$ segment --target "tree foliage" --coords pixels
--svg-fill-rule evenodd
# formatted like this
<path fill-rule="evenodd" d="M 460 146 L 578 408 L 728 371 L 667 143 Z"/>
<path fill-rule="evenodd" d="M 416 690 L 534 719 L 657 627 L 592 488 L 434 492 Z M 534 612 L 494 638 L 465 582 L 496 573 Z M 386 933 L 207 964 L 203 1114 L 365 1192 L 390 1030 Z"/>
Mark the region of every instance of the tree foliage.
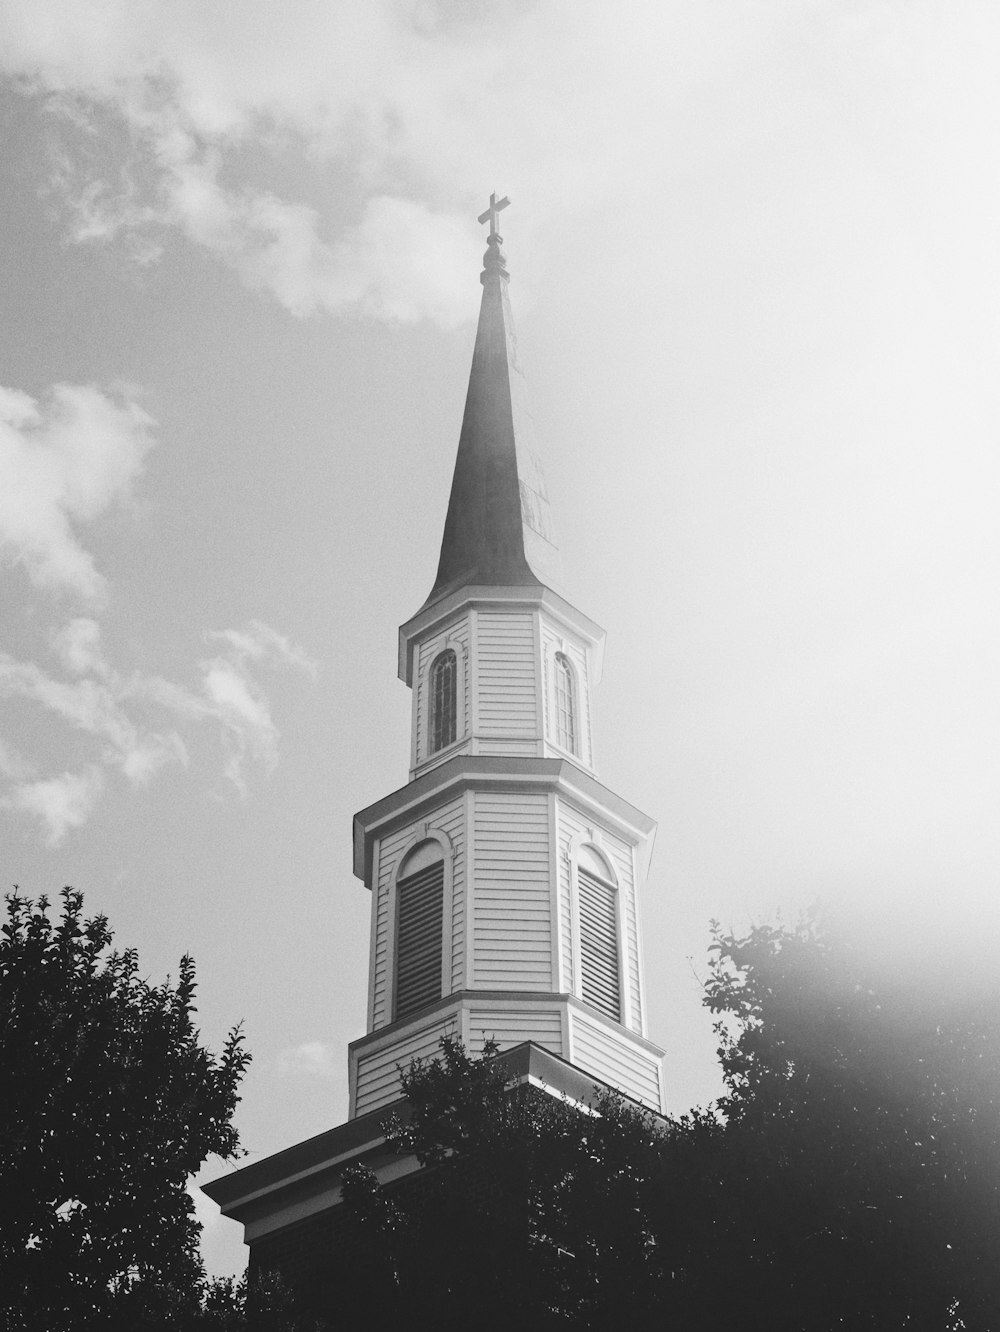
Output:
<path fill-rule="evenodd" d="M 447 1038 L 437 1060 L 415 1062 L 403 1076 L 408 1112 L 385 1125 L 389 1149 L 421 1167 L 385 1186 L 363 1167 L 348 1171 L 337 1232 L 308 1318 L 281 1281 L 205 1282 L 186 1180 L 210 1151 L 231 1157 L 239 1145 L 231 1120 L 247 1056 L 234 1029 L 218 1059 L 201 1047 L 194 1026 L 194 970 L 184 958 L 176 985 L 152 986 L 140 976 L 134 951 L 113 952 L 105 919 L 83 920 L 81 896 L 66 889 L 61 920 L 51 920 L 47 903 L 11 898 L 0 944 L 0 1318 L 12 1332 L 100 1327 L 141 1332 L 300 1332 L 409 1323 L 451 1328 L 720 1328 L 740 1324 L 782 1332 L 826 1332 L 845 1327 L 893 1332 L 987 1332 L 1000 1327 L 1000 1009 L 995 990 L 965 991 L 957 978 L 887 968 L 807 920 L 794 928 L 759 926 L 740 937 L 715 929 L 704 1001 L 716 1017 L 725 1094 L 715 1106 L 675 1119 L 662 1119 L 608 1091 L 583 1108 L 528 1085 L 510 1086 L 492 1045 L 478 1059 Z"/>
<path fill-rule="evenodd" d="M 367 1171 L 355 1169 L 344 1192 L 354 1225 L 345 1236 L 332 1325 L 348 1327 L 377 1300 L 376 1326 L 406 1315 L 442 1327 L 720 1328 L 740 1324 L 782 1332 L 825 1332 L 834 1328 L 985 1332 L 1000 1327 L 1000 1020 L 995 993 L 965 998 L 916 974 L 895 980 L 809 921 L 790 929 L 762 925 L 740 938 L 715 929 L 705 1001 L 716 1016 L 726 1094 L 713 1109 L 665 1121 L 610 1093 L 585 1110 L 534 1089 L 506 1087 L 500 1064 L 470 1057 L 455 1040 L 443 1041 L 440 1060 L 412 1065 L 404 1081 L 412 1115 L 388 1127 L 390 1144 L 422 1162 L 423 1173 L 386 1189 Z"/>
<path fill-rule="evenodd" d="M 83 919 L 82 894 L 65 889 L 60 919 L 52 920 L 45 897 L 36 903 L 11 895 L 0 941 L 0 1306 L 11 1329 L 144 1326 L 155 1307 L 174 1308 L 175 1323 L 199 1305 L 203 1275 L 198 1250 L 198 1228 L 185 1184 L 210 1153 L 232 1158 L 239 1146 L 232 1122 L 239 1082 L 249 1058 L 239 1028 L 231 1031 L 218 1058 L 201 1045 L 194 1024 L 195 971 L 190 957 L 181 959 L 177 983 L 154 986 L 141 977 L 136 950 L 109 951 L 113 936 L 104 916 Z"/>
<path fill-rule="evenodd" d="M 988 1329 L 1000 1326 L 1000 1001 L 996 991 L 971 988 L 962 972 L 889 968 L 823 930 L 813 917 L 792 928 L 759 926 L 740 939 L 715 930 L 706 1003 L 719 1017 L 720 1057 L 727 1093 L 719 1104 L 726 1121 L 723 1156 L 727 1224 L 735 1238 L 748 1294 L 775 1309 L 775 1327 L 946 1328 Z"/>
<path fill-rule="evenodd" d="M 699 1113 L 674 1125 L 607 1091 L 585 1109 L 530 1086 L 510 1087 L 489 1043 L 481 1059 L 470 1056 L 456 1039 L 444 1038 L 439 1060 L 413 1063 L 402 1081 L 410 1108 L 409 1118 L 388 1124 L 388 1141 L 400 1155 L 415 1155 L 425 1172 L 394 1189 L 381 1189 L 372 1173 L 357 1167 L 348 1178 L 344 1196 L 356 1222 L 348 1267 L 366 1290 L 380 1292 L 382 1321 L 386 1326 L 406 1311 L 441 1328 L 480 1327 L 660 1327 L 669 1280 L 660 1234 L 670 1230 L 669 1180 L 681 1184 L 676 1168 L 688 1169 L 720 1131 L 716 1118 Z M 674 1159 L 675 1141 L 682 1135 L 692 1147 L 682 1162 Z M 336 1300 L 345 1328 L 354 1314 L 343 1317 L 342 1282 Z"/>

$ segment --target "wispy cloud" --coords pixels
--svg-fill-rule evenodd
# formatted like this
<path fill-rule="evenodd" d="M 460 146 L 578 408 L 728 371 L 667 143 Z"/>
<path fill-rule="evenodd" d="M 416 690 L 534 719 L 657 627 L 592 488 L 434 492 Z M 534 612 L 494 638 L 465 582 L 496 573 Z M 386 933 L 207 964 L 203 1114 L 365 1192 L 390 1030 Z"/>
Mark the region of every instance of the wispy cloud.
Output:
<path fill-rule="evenodd" d="M 405 322 L 428 317 L 448 326 L 469 316 L 465 277 L 480 244 L 468 209 L 455 210 L 453 199 L 437 206 L 411 187 L 389 189 L 378 181 L 409 135 L 396 103 L 401 90 L 417 91 L 409 65 L 415 58 L 425 67 L 429 84 L 446 100 L 472 73 L 465 57 L 456 59 L 450 40 L 428 41 L 431 34 L 402 7 L 376 0 L 363 10 L 299 0 L 292 17 L 259 0 L 245 8 L 239 22 L 205 20 L 187 4 L 134 7 L 118 0 L 96 6 L 51 0 L 42 24 L 27 4 L 13 3 L 0 17 L 0 67 L 19 77 L 23 89 L 44 93 L 61 141 L 52 154 L 50 187 L 66 208 L 69 234 L 77 242 L 124 243 L 139 262 L 155 262 L 161 252 L 160 236 L 173 229 L 232 267 L 249 286 L 272 295 L 294 314 L 351 310 Z M 309 175 L 311 162 L 335 160 L 364 185 L 342 226 L 325 235 L 317 208 L 258 185 L 234 185 L 230 165 L 249 146 L 264 166 L 277 146 Z M 111 119 L 119 132 L 112 136 L 97 134 Z M 431 119 L 441 125 L 439 106 Z"/>
<path fill-rule="evenodd" d="M 107 771 L 119 772 L 132 786 L 145 786 L 167 763 L 189 764 L 189 750 L 178 728 L 186 724 L 215 723 L 226 755 L 223 772 L 242 795 L 248 794 L 247 765 L 250 760 L 266 773 L 272 770 L 278 759 L 279 732 L 272 718 L 269 700 L 249 667 L 249 662 L 295 667 L 313 675 L 316 667 L 304 651 L 258 620 L 240 630 L 228 630 L 206 635 L 227 645 L 223 654 L 198 663 L 198 684 L 188 687 L 156 675 L 122 674 L 106 658 L 96 620 L 77 616 L 52 636 L 53 653 L 71 678 L 59 678 L 37 666 L 0 653 L 0 698 L 30 701 L 100 743 L 84 771 L 39 781 L 27 780 L 23 768 L 9 761 L 5 766 L 13 783 L 2 799 L 3 807 L 38 816 L 53 844 L 87 820 L 105 788 Z M 174 725 L 165 729 L 154 726 L 150 716 L 166 710 Z"/>
<path fill-rule="evenodd" d="M 281 1077 L 299 1076 L 327 1081 L 334 1080 L 340 1074 L 340 1060 L 331 1046 L 319 1041 L 307 1041 L 283 1051 L 278 1057 L 277 1068 Z"/>
<path fill-rule="evenodd" d="M 445 326 L 469 317 L 467 277 L 482 243 L 473 218 L 484 181 L 469 174 L 517 163 L 518 183 L 531 188 L 538 212 L 563 208 L 584 182 L 591 201 L 648 168 L 650 138 L 661 134 L 680 87 L 724 66 L 735 49 L 752 61 L 762 24 L 707 4 L 674 16 L 672 6 L 633 3 L 625 16 L 599 3 L 541 0 L 504 6 L 457 5 L 434 0 L 371 0 L 363 6 L 300 0 L 279 7 L 267 0 L 244 0 L 238 15 L 185 0 L 156 0 L 138 7 L 123 0 L 11 0 L 0 17 L 0 64 L 45 100 L 62 125 L 62 145 L 53 158 L 52 189 L 66 207 L 71 235 L 78 241 L 125 244 L 145 263 L 156 259 L 164 232 L 174 230 L 226 263 L 250 286 L 268 293 L 296 314 L 357 310 L 390 320 L 434 319 Z M 332 182 L 338 190 L 335 210 L 305 201 L 328 196 Z M 250 154 L 252 173 L 232 170 Z M 280 152 L 282 188 L 271 167 Z M 683 38 L 684 62 L 672 56 Z M 116 134 L 95 134 L 111 122 Z"/>
<path fill-rule="evenodd" d="M 106 585 L 89 552 L 81 544 L 74 527 L 94 521 L 110 507 L 127 499 L 151 442 L 152 420 L 128 394 L 111 395 L 92 386 L 57 385 L 43 406 L 23 392 L 0 387 L 0 554 L 7 562 L 22 565 L 35 585 L 53 591 L 69 591 L 92 601 L 101 601 Z"/>
<path fill-rule="evenodd" d="M 53 778 L 17 785 L 7 794 L 0 797 L 0 806 L 37 816 L 45 827 L 49 844 L 57 845 L 69 830 L 79 827 L 87 821 L 104 789 L 105 783 L 104 773 L 97 765 L 91 764 L 79 773 L 65 772 Z"/>
<path fill-rule="evenodd" d="M 469 316 L 465 282 L 479 240 L 473 218 L 483 181 L 532 198 L 534 224 L 550 233 L 560 220 L 574 226 L 578 199 L 593 217 L 612 204 L 622 217 L 636 209 L 652 223 L 692 177 L 749 213 L 782 202 L 787 180 L 812 197 L 812 179 L 827 119 L 835 143 L 847 142 L 870 117 L 896 140 L 900 124 L 912 123 L 920 152 L 895 168 L 904 190 L 908 174 L 949 184 L 920 195 L 930 227 L 939 208 L 949 218 L 992 217 L 996 187 L 976 168 L 995 131 L 996 6 L 988 0 L 949 8 L 887 0 L 860 5 L 837 0 L 771 0 L 753 7 L 698 0 L 622 0 L 531 0 L 503 5 L 458 4 L 443 0 L 369 0 L 363 5 L 314 0 L 243 0 L 238 9 L 187 0 L 8 0 L 0 9 L 0 67 L 53 112 L 52 188 L 76 241 L 124 245 L 139 262 L 155 262 L 168 231 L 181 234 L 294 312 L 361 310 L 380 318 L 451 323 Z M 847 152 L 847 178 L 830 182 L 835 195 L 859 184 Z M 782 177 L 773 177 L 775 140 L 789 157 Z M 861 173 L 878 137 L 866 134 Z M 850 117 L 837 99 L 850 96 Z"/>
<path fill-rule="evenodd" d="M 265 661 L 299 667 L 315 680 L 318 674 L 318 663 L 287 638 L 259 620 L 251 620 L 243 631 L 216 631 L 205 634 L 208 641 L 217 640 L 227 643 L 241 665 L 248 660 Z"/>

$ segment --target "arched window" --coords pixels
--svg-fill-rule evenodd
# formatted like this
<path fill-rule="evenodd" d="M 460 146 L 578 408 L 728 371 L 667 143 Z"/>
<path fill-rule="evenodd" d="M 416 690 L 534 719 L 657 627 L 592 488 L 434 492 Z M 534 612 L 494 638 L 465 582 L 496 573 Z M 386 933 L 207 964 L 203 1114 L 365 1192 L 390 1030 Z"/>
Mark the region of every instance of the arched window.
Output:
<path fill-rule="evenodd" d="M 429 680 L 430 702 L 430 752 L 434 753 L 454 742 L 457 737 L 457 660 L 455 650 L 448 649 L 438 655 L 431 667 Z"/>
<path fill-rule="evenodd" d="M 580 992 L 583 999 L 615 1020 L 621 1020 L 617 890 L 611 879 L 611 873 L 600 857 L 588 847 L 581 847 L 577 862 L 577 879 L 580 962 Z"/>
<path fill-rule="evenodd" d="M 573 669 L 566 655 L 561 652 L 555 654 L 554 667 L 554 690 L 556 742 L 574 755 L 577 751 L 576 690 Z"/>
<path fill-rule="evenodd" d="M 444 866 L 440 845 L 434 841 L 422 843 L 408 856 L 397 882 L 396 939 L 395 1020 L 402 1019 L 440 998 L 442 993 Z"/>

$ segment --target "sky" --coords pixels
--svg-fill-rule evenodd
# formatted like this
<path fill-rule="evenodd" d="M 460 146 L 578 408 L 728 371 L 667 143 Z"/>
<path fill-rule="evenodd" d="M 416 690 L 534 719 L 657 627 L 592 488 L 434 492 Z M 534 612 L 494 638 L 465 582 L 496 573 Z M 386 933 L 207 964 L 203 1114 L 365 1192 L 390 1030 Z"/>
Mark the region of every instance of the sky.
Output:
<path fill-rule="evenodd" d="M 202 1036 L 214 1049 L 241 1019 L 254 1057 L 237 1120 L 251 1161 L 341 1122 L 347 1112 L 346 1043 L 364 1032 L 369 898 L 351 870 L 351 815 L 407 780 L 409 692 L 396 678 L 396 630 L 424 601 L 434 579 L 471 355 L 484 236 L 476 221 L 492 189 L 512 199 L 502 218 L 513 305 L 570 599 L 609 632 L 594 727 L 600 779 L 660 823 L 642 909 L 649 1036 L 664 1047 L 668 1106 L 676 1114 L 719 1093 L 710 1018 L 699 1007 L 711 918 L 736 931 L 819 903 L 900 974 L 941 961 L 959 978 L 988 973 L 1000 933 L 1000 628 L 997 611 L 1000 564 L 1000 14 L 993 0 L 363 0 L 241 0 L 0 0 L 0 608 L 0 819 L 6 883 L 34 897 L 72 883 L 157 981 L 195 955 Z M 243 1264 L 240 1230 L 204 1200 L 205 1254 L 214 1272 Z"/>

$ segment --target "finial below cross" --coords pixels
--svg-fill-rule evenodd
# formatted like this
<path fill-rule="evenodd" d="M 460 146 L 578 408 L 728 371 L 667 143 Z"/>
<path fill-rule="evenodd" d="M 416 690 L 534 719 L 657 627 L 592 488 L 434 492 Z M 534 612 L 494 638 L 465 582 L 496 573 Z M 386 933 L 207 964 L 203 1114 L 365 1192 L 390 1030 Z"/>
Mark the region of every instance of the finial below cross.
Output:
<path fill-rule="evenodd" d="M 477 218 L 480 225 L 489 221 L 489 233 L 488 240 L 500 239 L 496 226 L 497 214 L 509 205 L 510 201 L 506 196 L 498 201 L 495 192 L 490 195 L 489 207 Z"/>

